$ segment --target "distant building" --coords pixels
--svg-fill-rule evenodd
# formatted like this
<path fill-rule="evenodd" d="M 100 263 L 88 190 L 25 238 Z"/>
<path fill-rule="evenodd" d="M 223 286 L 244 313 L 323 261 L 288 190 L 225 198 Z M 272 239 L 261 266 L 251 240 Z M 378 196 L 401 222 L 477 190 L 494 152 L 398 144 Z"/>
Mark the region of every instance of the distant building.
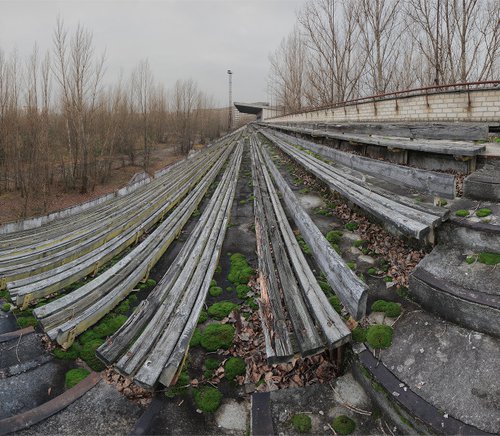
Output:
<path fill-rule="evenodd" d="M 240 113 L 256 115 L 257 121 L 260 121 L 277 116 L 280 116 L 284 114 L 283 108 L 274 106 L 274 108 L 267 103 L 260 102 L 254 103 L 245 103 L 235 102 L 234 105 L 239 112 Z"/>

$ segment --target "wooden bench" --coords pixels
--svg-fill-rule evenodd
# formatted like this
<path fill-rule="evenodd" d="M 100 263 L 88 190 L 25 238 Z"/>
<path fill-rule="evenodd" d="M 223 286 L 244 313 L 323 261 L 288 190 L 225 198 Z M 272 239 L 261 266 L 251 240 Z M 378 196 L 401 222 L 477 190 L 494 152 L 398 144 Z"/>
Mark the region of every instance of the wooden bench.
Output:
<path fill-rule="evenodd" d="M 427 240 L 432 243 L 434 242 L 434 228 L 448 218 L 449 211 L 444 208 L 418 203 L 407 198 L 368 184 L 361 177 L 350 174 L 348 169 L 342 170 L 333 167 L 301 150 L 294 147 L 267 131 L 260 130 L 264 135 L 280 149 L 335 191 L 367 212 L 380 220 L 385 224 L 389 224 L 389 229 L 420 240 Z"/>

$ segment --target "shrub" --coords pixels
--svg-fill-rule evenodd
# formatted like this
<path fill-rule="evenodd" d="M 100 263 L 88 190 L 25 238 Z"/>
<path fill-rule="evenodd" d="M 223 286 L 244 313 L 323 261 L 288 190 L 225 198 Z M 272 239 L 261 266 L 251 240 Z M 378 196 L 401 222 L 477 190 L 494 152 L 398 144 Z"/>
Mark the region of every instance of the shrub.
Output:
<path fill-rule="evenodd" d="M 203 387 L 195 392 L 194 396 L 197 407 L 204 412 L 211 413 L 215 412 L 219 408 L 222 397 L 222 393 L 217 389 L 213 387 Z"/>
<path fill-rule="evenodd" d="M 246 366 L 245 362 L 242 358 L 236 357 L 230 357 L 226 362 L 224 366 L 225 372 L 225 377 L 229 380 L 234 380 L 236 376 L 244 375 L 246 372 Z"/>
<path fill-rule="evenodd" d="M 370 346 L 375 349 L 388 348 L 392 344 L 393 330 L 390 326 L 382 325 L 373 325 L 368 328 L 366 336 L 367 341 Z"/>
<path fill-rule="evenodd" d="M 355 429 L 356 425 L 354 421 L 348 417 L 344 415 L 340 415 L 333 420 L 332 426 L 336 433 L 340 434 L 341 435 L 348 435 L 352 433 Z"/>
<path fill-rule="evenodd" d="M 195 329 L 195 330 L 192 337 L 190 341 L 190 346 L 192 347 L 196 347 L 200 345 L 201 339 L 202 334 L 200 329 Z"/>
<path fill-rule="evenodd" d="M 308 415 L 304 414 L 295 414 L 292 418 L 291 422 L 295 430 L 300 433 L 308 433 L 311 431 L 312 425 L 311 419 Z"/>
<path fill-rule="evenodd" d="M 480 217 L 484 217 L 489 216 L 492 212 L 492 210 L 487 208 L 483 208 L 476 211 L 476 216 Z"/>
<path fill-rule="evenodd" d="M 219 349 L 226 349 L 230 348 L 233 342 L 235 331 L 234 326 L 227 324 L 209 324 L 205 329 L 202 334 L 201 341 L 201 346 L 208 351 L 215 351 Z"/>
<path fill-rule="evenodd" d="M 352 339 L 354 342 L 361 343 L 366 341 L 366 329 L 363 328 L 359 326 L 358 326 L 351 332 L 352 336 Z"/>
<path fill-rule="evenodd" d="M 223 301 L 212 304 L 208 309 L 208 315 L 214 319 L 221 320 L 226 317 L 235 309 L 239 307 L 238 305 L 229 301 Z"/>
<path fill-rule="evenodd" d="M 358 229 L 359 225 L 358 223 L 354 222 L 350 222 L 344 225 L 347 230 L 353 231 Z"/>
<path fill-rule="evenodd" d="M 11 308 L 11 304 L 7 303 L 4 303 L 2 306 L 2 311 L 7 312 L 9 312 Z"/>
<path fill-rule="evenodd" d="M 97 358 L 95 353 L 97 348 L 101 346 L 105 341 L 102 339 L 96 339 L 84 344 L 80 354 L 81 359 L 85 361 L 88 365 L 91 368 L 95 371 L 100 371 L 105 368 L 104 364 Z"/>
<path fill-rule="evenodd" d="M 246 259 L 243 255 L 239 253 L 235 253 L 230 256 L 230 270 L 228 276 L 228 280 L 235 284 L 247 284 L 251 277 L 255 272 L 248 263 Z"/>
<path fill-rule="evenodd" d="M 495 265 L 499 263 L 500 263 L 500 255 L 499 253 L 485 252 L 481 252 L 483 253 L 479 253 L 478 258 L 477 258 L 479 262 L 488 265 Z"/>
<path fill-rule="evenodd" d="M 209 292 L 209 293 L 212 297 L 216 297 L 222 294 L 222 288 L 217 286 L 212 286 L 214 287 L 210 287 Z"/>
<path fill-rule="evenodd" d="M 469 215 L 469 211 L 464 209 L 459 210 L 455 211 L 455 215 L 459 217 L 467 217 Z"/>
<path fill-rule="evenodd" d="M 72 369 L 65 373 L 65 387 L 68 389 L 72 388 L 86 378 L 90 373 L 87 369 L 83 368 L 75 368 L 77 369 Z"/>

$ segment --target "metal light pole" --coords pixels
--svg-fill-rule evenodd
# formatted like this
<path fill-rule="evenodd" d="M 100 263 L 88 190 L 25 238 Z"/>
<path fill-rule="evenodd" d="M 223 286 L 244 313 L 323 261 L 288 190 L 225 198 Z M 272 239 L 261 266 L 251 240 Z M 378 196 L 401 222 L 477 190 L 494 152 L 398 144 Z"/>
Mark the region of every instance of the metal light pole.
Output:
<path fill-rule="evenodd" d="M 228 124 L 228 130 L 232 129 L 232 102 L 232 71 L 228 68 L 227 72 L 229 80 L 229 105 Z"/>

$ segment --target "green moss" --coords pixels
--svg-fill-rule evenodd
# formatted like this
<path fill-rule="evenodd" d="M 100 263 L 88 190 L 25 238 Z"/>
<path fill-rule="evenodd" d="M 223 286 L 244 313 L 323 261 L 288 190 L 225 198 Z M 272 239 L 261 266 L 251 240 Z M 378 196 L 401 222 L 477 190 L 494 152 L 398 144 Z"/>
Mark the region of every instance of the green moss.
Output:
<path fill-rule="evenodd" d="M 239 307 L 238 305 L 229 301 L 223 301 L 212 304 L 208 309 L 208 315 L 214 319 L 221 320 L 226 317 L 235 309 Z"/>
<path fill-rule="evenodd" d="M 201 324 L 208 320 L 208 315 L 207 311 L 203 310 L 200 313 L 199 319 L 198 320 L 198 324 Z"/>
<path fill-rule="evenodd" d="M 88 365 L 91 368 L 95 371 L 100 371 L 104 369 L 105 365 L 96 357 L 95 353 L 97 348 L 101 346 L 105 341 L 102 339 L 95 339 L 83 345 L 80 355 L 81 359 L 85 361 Z"/>
<path fill-rule="evenodd" d="M 79 356 L 79 354 L 82 348 L 80 344 L 78 342 L 74 342 L 72 346 L 67 350 L 66 351 L 61 348 L 57 348 L 52 351 L 52 352 L 56 358 L 64 360 L 76 360 Z"/>
<path fill-rule="evenodd" d="M 190 341 L 190 347 L 195 347 L 199 346 L 201 342 L 201 338 L 202 334 L 200 329 L 195 329 L 195 330 L 192 337 Z"/>
<path fill-rule="evenodd" d="M 12 306 L 8 303 L 4 303 L 1 308 L 3 312 L 9 312 Z"/>
<path fill-rule="evenodd" d="M 389 276 L 386 276 L 383 278 L 384 282 L 392 282 L 393 280 L 393 278 Z"/>
<path fill-rule="evenodd" d="M 235 331 L 234 326 L 227 324 L 209 324 L 204 330 L 202 334 L 201 341 L 201 346 L 208 351 L 215 351 L 219 349 L 226 349 L 230 348 L 233 342 Z"/>
<path fill-rule="evenodd" d="M 302 433 L 308 433 L 311 431 L 312 427 L 312 423 L 311 419 L 308 415 L 304 414 L 296 414 L 292 417 L 291 421 L 294 428 L 297 432 Z"/>
<path fill-rule="evenodd" d="M 356 263 L 354 262 L 347 262 L 346 265 L 352 270 L 356 270 Z"/>
<path fill-rule="evenodd" d="M 212 370 L 208 370 L 208 369 L 203 371 L 203 377 L 206 379 L 211 379 L 213 377 L 214 373 L 214 371 Z"/>
<path fill-rule="evenodd" d="M 237 297 L 241 299 L 245 299 L 247 296 L 248 292 L 252 291 L 251 290 L 251 288 L 249 286 L 245 285 L 237 285 L 236 288 Z"/>
<path fill-rule="evenodd" d="M 350 222 L 344 225 L 347 230 L 353 231 L 358 229 L 359 225 L 358 223 L 354 222 Z"/>
<path fill-rule="evenodd" d="M 338 296 L 334 295 L 330 297 L 329 296 L 328 300 L 336 312 L 340 314 L 342 310 L 342 306 L 343 307 Z"/>
<path fill-rule="evenodd" d="M 112 335 L 114 333 L 126 322 L 127 318 L 125 315 L 118 315 L 114 316 L 111 314 L 109 314 L 92 329 L 98 338 L 105 338 Z"/>
<path fill-rule="evenodd" d="M 408 298 L 409 295 L 408 288 L 404 286 L 399 286 L 398 288 L 397 286 L 396 292 L 400 297 L 404 298 Z"/>
<path fill-rule="evenodd" d="M 438 205 L 442 207 L 446 206 L 448 203 L 447 201 L 443 199 L 439 199 L 437 202 Z"/>
<path fill-rule="evenodd" d="M 242 358 L 236 357 L 230 357 L 226 362 L 224 366 L 225 372 L 225 377 L 229 380 L 234 380 L 236 376 L 245 375 L 246 371 L 246 366 L 245 362 Z"/>
<path fill-rule="evenodd" d="M 72 369 L 65 373 L 65 386 L 68 390 L 69 389 L 75 386 L 87 377 L 90 373 L 87 369 L 83 368 L 75 368 L 77 369 Z"/>
<path fill-rule="evenodd" d="M 215 270 L 216 275 L 217 274 L 219 274 L 222 272 L 222 268 L 221 265 L 218 265 Z"/>
<path fill-rule="evenodd" d="M 383 300 L 377 300 L 372 304 L 371 309 L 374 312 L 385 312 L 385 311 L 387 307 L 387 301 Z"/>
<path fill-rule="evenodd" d="M 459 217 L 467 217 L 469 215 L 469 211 L 467 210 L 462 209 L 460 210 L 455 211 L 455 215 Z"/>
<path fill-rule="evenodd" d="M 17 318 L 17 323 L 19 327 L 24 328 L 31 326 L 35 327 L 39 324 L 38 323 L 37 319 L 33 316 L 22 316 Z"/>
<path fill-rule="evenodd" d="M 377 275 L 377 271 L 376 269 L 372 267 L 373 268 L 369 268 L 367 272 L 370 275 Z"/>
<path fill-rule="evenodd" d="M 203 387 L 196 391 L 194 395 L 195 401 L 197 408 L 207 413 L 212 413 L 216 411 L 219 407 L 221 402 L 222 397 L 222 393 L 217 389 L 213 387 Z"/>
<path fill-rule="evenodd" d="M 348 435 L 354 432 L 356 425 L 354 421 L 350 418 L 344 415 L 340 415 L 335 418 L 332 423 L 332 427 L 335 431 L 337 433 L 341 435 Z"/>
<path fill-rule="evenodd" d="M 92 341 L 96 339 L 101 339 L 101 337 L 92 329 L 86 331 L 79 336 L 79 342 L 80 340 L 81 344 L 85 344 Z"/>
<path fill-rule="evenodd" d="M 388 348 L 392 344 L 393 330 L 390 326 L 384 325 L 373 325 L 368 328 L 366 336 L 367 341 L 370 346 L 375 349 Z"/>
<path fill-rule="evenodd" d="M 342 231 L 334 230 L 330 231 L 325 235 L 325 237 L 331 244 L 338 244 L 340 241 L 342 237 L 343 233 Z"/>
<path fill-rule="evenodd" d="M 492 210 L 487 208 L 482 208 L 476 211 L 476 216 L 480 217 L 484 217 L 489 216 L 492 212 Z"/>
<path fill-rule="evenodd" d="M 483 252 L 479 254 L 477 258 L 479 262 L 488 265 L 496 265 L 500 263 L 500 255 L 499 253 L 487 252 Z"/>
<path fill-rule="evenodd" d="M 354 242 L 353 246 L 357 248 L 361 247 L 365 241 L 363 240 L 358 240 L 354 241 Z"/>
<path fill-rule="evenodd" d="M 352 339 L 354 342 L 361 343 L 366 341 L 366 329 L 363 328 L 359 326 L 358 326 L 351 332 L 352 336 Z"/>
<path fill-rule="evenodd" d="M 190 378 L 187 372 L 183 370 L 180 374 L 174 386 L 170 386 L 165 392 L 165 396 L 168 398 L 173 398 L 186 392 L 190 385 Z"/>
<path fill-rule="evenodd" d="M 393 302 L 388 302 L 387 305 L 385 312 L 385 315 L 392 318 L 397 318 L 401 313 L 401 308 L 400 304 Z"/>
<path fill-rule="evenodd" d="M 250 309 L 255 310 L 257 310 L 259 307 L 255 299 L 254 298 L 250 298 L 246 300 L 246 304 L 248 305 Z"/>
<path fill-rule="evenodd" d="M 8 300 L 10 300 L 10 295 L 8 291 L 6 290 L 0 290 L 0 298 Z"/>
<path fill-rule="evenodd" d="M 211 287 L 217 286 L 217 282 L 213 279 L 212 279 L 210 284 L 210 288 Z"/>
<path fill-rule="evenodd" d="M 212 358 L 207 358 L 204 363 L 206 369 L 210 370 L 214 370 L 218 368 L 220 365 L 220 361 L 216 359 Z"/>
<path fill-rule="evenodd" d="M 235 289 L 231 286 L 227 286 L 229 287 L 226 287 L 226 291 L 229 292 L 231 292 Z"/>
<path fill-rule="evenodd" d="M 209 293 L 212 297 L 216 297 L 222 294 L 223 291 L 221 287 L 215 286 L 211 287 L 210 286 Z"/>
<path fill-rule="evenodd" d="M 312 255 L 312 252 L 309 246 L 305 241 L 301 235 L 297 235 L 296 238 L 298 243 L 302 250 L 305 254 Z"/>
<path fill-rule="evenodd" d="M 241 284 L 247 284 L 252 276 L 255 272 L 248 263 L 246 259 L 241 253 L 235 253 L 230 256 L 230 270 L 228 276 L 228 280 L 236 285 Z"/>
<path fill-rule="evenodd" d="M 127 300 L 124 300 L 114 311 L 119 314 L 126 314 L 130 309 L 130 302 L 127 298 Z"/>

